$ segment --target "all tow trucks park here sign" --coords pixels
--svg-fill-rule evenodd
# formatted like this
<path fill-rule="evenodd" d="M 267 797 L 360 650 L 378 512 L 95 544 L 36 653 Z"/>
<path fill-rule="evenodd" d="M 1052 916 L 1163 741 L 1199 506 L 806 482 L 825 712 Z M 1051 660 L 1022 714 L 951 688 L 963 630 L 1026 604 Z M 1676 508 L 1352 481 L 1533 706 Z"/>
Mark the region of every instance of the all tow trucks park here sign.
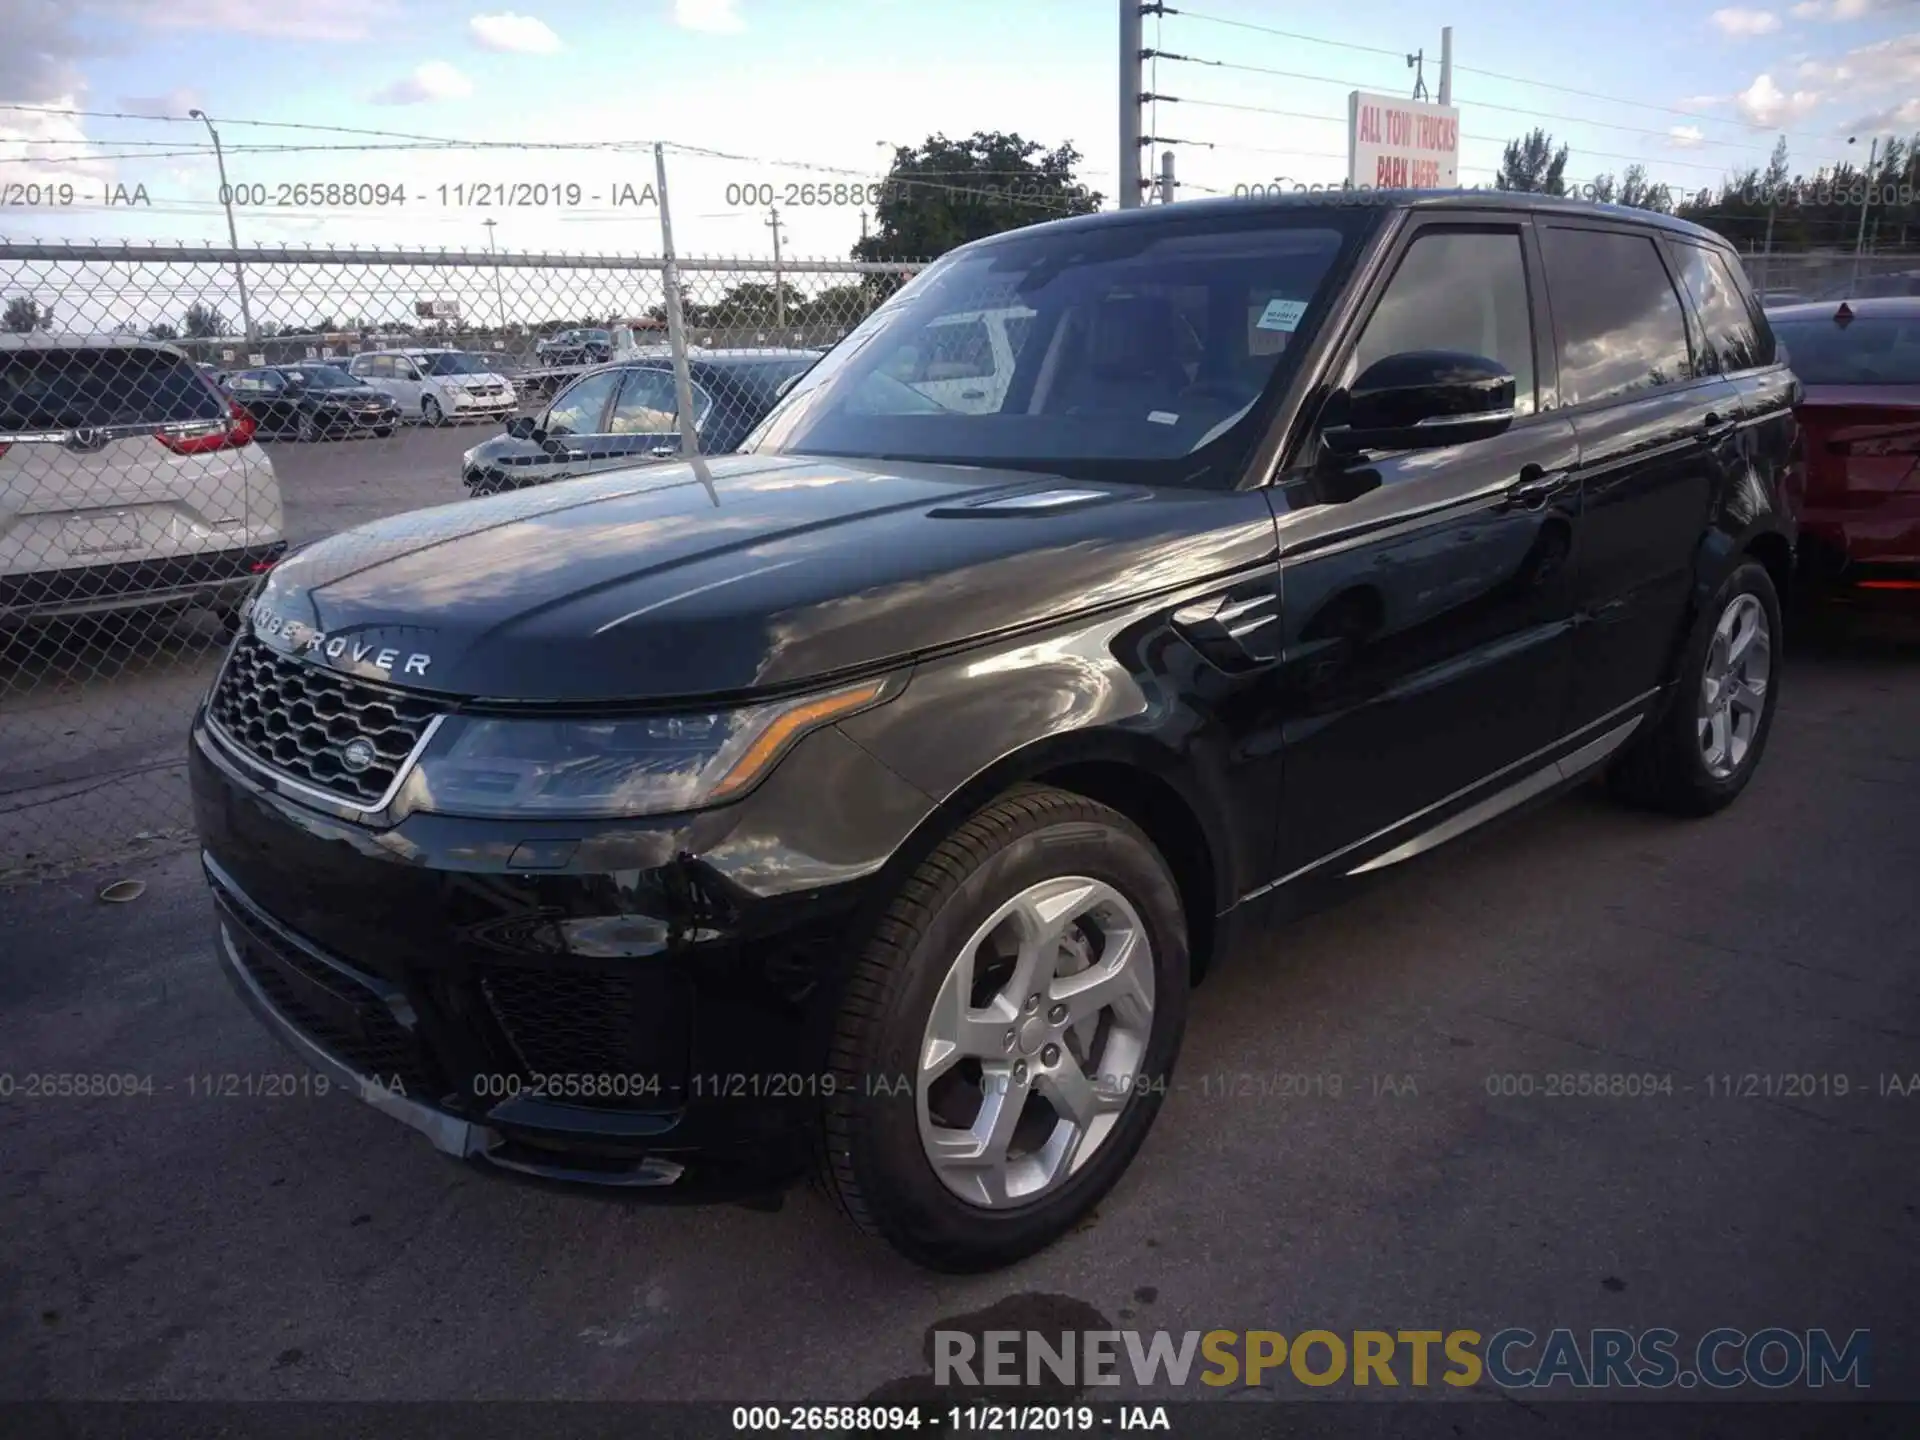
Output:
<path fill-rule="evenodd" d="M 1357 91 L 1349 99 L 1349 183 L 1358 188 L 1395 189 L 1446 189 L 1458 186 L 1459 113 L 1457 108 Z"/>

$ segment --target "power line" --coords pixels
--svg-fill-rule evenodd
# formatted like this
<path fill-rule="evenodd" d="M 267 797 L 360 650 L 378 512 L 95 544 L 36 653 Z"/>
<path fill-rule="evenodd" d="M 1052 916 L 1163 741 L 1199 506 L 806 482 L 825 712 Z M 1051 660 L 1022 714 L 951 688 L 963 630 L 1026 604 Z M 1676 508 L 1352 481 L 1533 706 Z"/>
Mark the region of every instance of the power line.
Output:
<path fill-rule="evenodd" d="M 1455 72 L 1472 74 L 1637 109 L 1650 110 L 1722 125 L 1745 124 L 1742 120 L 1617 96 L 1506 73 L 1455 64 Z M 1402 59 L 1402 51 L 1355 42 L 1339 41 L 1188 10 L 1167 7 L 1164 13 L 1198 21 L 1264 33 L 1280 38 Z M 1809 132 L 1776 132 L 1810 140 L 1817 138 Z M 1329 83 L 1349 83 L 1322 77 L 1301 75 L 1290 78 L 1327 79 Z M 1835 136 L 1819 136 L 1820 142 L 1832 144 Z M 1356 84 L 1351 88 L 1367 88 Z"/>

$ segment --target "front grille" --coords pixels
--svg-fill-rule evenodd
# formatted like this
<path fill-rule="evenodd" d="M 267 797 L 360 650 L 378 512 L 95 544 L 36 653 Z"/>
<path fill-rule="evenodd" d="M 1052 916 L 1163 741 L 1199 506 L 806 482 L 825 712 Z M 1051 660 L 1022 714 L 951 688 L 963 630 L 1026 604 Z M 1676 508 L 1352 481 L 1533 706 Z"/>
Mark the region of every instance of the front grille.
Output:
<path fill-rule="evenodd" d="M 497 966 L 487 968 L 480 981 L 487 1004 L 527 1073 L 550 1082 L 563 1076 L 573 1083 L 551 1089 L 555 1097 L 576 1103 L 631 1109 L 666 1108 L 683 1102 L 688 1054 L 688 1008 L 669 977 Z"/>
<path fill-rule="evenodd" d="M 377 992 L 345 969 L 323 962 L 257 924 L 215 889 L 217 905 L 244 970 L 283 1017 L 309 1039 L 356 1073 L 391 1087 L 397 1082 L 413 1098 L 433 1097 L 444 1090 L 422 1048 Z"/>
<path fill-rule="evenodd" d="M 377 686 L 280 654 L 245 632 L 236 643 L 208 705 L 212 719 L 232 742 L 253 758 L 280 773 L 361 805 L 373 805 L 387 792 L 437 712 L 434 704 L 426 699 Z M 364 738 L 374 749 L 373 762 L 355 771 L 345 762 L 346 747 Z"/>

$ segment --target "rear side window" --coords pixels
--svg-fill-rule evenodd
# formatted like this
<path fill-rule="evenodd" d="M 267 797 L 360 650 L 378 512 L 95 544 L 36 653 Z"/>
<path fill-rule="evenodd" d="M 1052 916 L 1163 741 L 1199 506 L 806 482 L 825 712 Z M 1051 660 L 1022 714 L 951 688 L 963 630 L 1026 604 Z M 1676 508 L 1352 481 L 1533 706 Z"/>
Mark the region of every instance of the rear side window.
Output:
<path fill-rule="evenodd" d="M 1856 317 L 1843 327 L 1828 314 L 1809 319 L 1785 319 L 1774 321 L 1774 332 L 1787 349 L 1792 371 L 1806 385 L 1920 385 L 1920 318 Z"/>
<path fill-rule="evenodd" d="M 222 419 L 227 407 L 189 361 L 162 351 L 133 348 L 64 348 L 0 354 L 0 431 L 42 430 L 131 425 L 158 425 Z"/>
<path fill-rule="evenodd" d="M 1755 320 L 1723 258 L 1707 248 L 1684 242 L 1673 247 L 1680 264 L 1681 276 L 1707 331 L 1698 369 L 1701 374 L 1730 373 L 1754 368 L 1760 364 L 1761 345 Z"/>
<path fill-rule="evenodd" d="M 1535 408 L 1535 368 L 1524 256 L 1518 232 L 1442 231 L 1421 233 L 1408 250 L 1355 347 L 1353 371 L 1355 378 L 1374 362 L 1389 355 L 1418 350 L 1447 350 L 1482 356 L 1503 363 L 1515 376 L 1515 412 L 1524 416 Z"/>
<path fill-rule="evenodd" d="M 1654 241 L 1646 235 L 1550 227 L 1543 237 L 1549 291 L 1553 302 L 1559 351 L 1559 391 L 1563 406 L 1619 397 L 1688 379 L 1692 371 L 1685 312 Z"/>

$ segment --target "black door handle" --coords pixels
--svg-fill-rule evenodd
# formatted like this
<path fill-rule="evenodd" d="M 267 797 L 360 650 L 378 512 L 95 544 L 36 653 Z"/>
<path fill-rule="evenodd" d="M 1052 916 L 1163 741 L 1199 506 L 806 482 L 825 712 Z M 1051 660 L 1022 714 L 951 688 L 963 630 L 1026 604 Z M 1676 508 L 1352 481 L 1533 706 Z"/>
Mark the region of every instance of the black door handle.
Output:
<path fill-rule="evenodd" d="M 1704 417 L 1703 428 L 1706 438 L 1710 441 L 1717 441 L 1732 433 L 1737 426 L 1733 420 L 1723 420 L 1718 412 L 1710 412 Z"/>
<path fill-rule="evenodd" d="M 1543 508 L 1551 498 L 1565 488 L 1572 481 L 1572 472 L 1567 470 L 1547 471 L 1535 462 L 1522 467 L 1519 478 L 1506 492 L 1506 507 L 1530 510 Z"/>

